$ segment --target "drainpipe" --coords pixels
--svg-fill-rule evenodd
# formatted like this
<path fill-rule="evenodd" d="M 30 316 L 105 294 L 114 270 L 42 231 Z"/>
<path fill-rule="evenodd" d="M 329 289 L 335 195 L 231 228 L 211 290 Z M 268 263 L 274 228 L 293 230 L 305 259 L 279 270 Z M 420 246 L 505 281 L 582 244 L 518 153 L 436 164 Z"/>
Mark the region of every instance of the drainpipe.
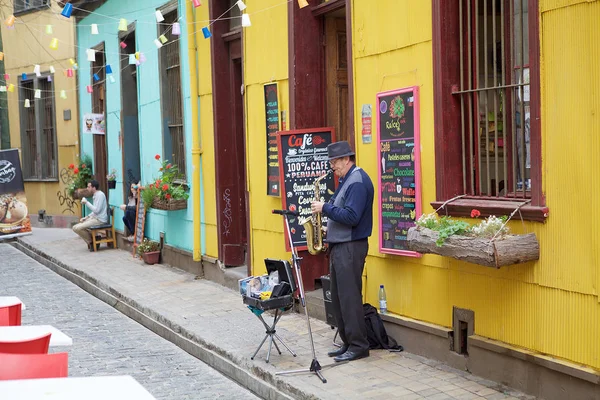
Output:
<path fill-rule="evenodd" d="M 198 65 L 198 56 L 197 33 L 194 31 L 193 36 L 194 44 L 193 48 L 188 47 L 189 58 L 190 62 L 190 71 L 194 71 L 190 75 L 190 99 L 192 115 L 197 117 L 192 123 L 192 198 L 197 200 L 193 202 L 193 261 L 200 261 L 204 250 L 202 226 L 201 216 L 203 215 L 202 211 L 204 207 L 201 189 L 201 160 L 202 150 L 200 138 L 200 103 L 198 83 L 199 66 Z M 196 10 L 191 3 L 186 1 L 187 14 L 193 16 L 194 23 L 196 20 Z"/>
<path fill-rule="evenodd" d="M 0 149 L 10 149 L 11 147 L 10 134 L 9 117 L 7 96 L 7 92 L 0 92 Z M 0 76 L 3 76 L 5 72 L 5 67 L 4 62 L 0 62 Z M 3 48 L 2 35 L 0 30 L 0 52 L 3 52 Z"/>

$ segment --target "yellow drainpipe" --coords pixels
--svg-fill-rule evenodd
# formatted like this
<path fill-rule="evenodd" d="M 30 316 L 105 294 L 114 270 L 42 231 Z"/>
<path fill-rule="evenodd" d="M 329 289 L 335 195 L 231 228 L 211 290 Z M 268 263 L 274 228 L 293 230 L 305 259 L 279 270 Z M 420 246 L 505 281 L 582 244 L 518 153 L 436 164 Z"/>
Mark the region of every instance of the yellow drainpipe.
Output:
<path fill-rule="evenodd" d="M 192 32 L 194 46 L 190 46 L 190 35 L 188 32 L 188 54 L 190 65 L 190 86 L 191 88 L 190 97 L 192 120 L 192 185 L 193 211 L 193 228 L 194 232 L 193 245 L 193 261 L 200 261 L 202 256 L 201 241 L 201 205 L 200 176 L 201 158 L 202 150 L 200 141 L 199 112 L 199 104 L 197 52 L 197 34 Z M 195 22 L 196 20 L 196 11 L 191 2 L 185 2 L 187 10 L 187 15 L 192 15 Z"/>

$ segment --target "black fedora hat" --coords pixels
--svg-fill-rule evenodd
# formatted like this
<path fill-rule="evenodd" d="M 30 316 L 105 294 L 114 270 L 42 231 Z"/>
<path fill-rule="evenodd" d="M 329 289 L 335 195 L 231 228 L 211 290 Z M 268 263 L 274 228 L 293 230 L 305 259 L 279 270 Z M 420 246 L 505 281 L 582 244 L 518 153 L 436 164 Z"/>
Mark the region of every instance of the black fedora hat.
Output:
<path fill-rule="evenodd" d="M 327 146 L 328 160 L 332 160 L 338 158 L 355 155 L 355 152 L 351 150 L 350 144 L 346 141 L 342 141 L 338 142 L 332 143 Z"/>

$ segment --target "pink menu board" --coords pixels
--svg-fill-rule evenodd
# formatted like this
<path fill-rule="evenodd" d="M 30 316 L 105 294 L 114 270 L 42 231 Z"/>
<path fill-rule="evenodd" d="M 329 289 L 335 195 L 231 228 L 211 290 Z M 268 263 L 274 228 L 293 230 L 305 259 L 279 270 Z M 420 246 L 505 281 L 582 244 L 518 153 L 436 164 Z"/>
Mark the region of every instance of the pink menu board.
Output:
<path fill-rule="evenodd" d="M 409 228 L 415 226 L 415 221 L 421 214 L 420 146 L 418 86 L 378 93 L 376 101 L 377 111 L 378 157 L 378 177 L 379 199 L 378 206 L 379 228 L 379 252 L 384 253 L 417 257 L 421 254 L 407 249 L 407 233 Z"/>

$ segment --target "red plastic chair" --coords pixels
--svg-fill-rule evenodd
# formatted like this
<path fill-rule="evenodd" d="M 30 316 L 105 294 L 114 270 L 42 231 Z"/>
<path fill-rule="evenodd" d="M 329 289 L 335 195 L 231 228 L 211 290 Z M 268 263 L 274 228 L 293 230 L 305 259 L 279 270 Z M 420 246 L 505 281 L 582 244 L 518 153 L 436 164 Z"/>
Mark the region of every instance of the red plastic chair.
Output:
<path fill-rule="evenodd" d="M 10 306 L 0 307 L 0 326 L 21 326 L 21 310 L 22 304 L 20 303 Z"/>
<path fill-rule="evenodd" d="M 51 332 L 46 335 L 41 337 L 23 341 L 18 341 L 4 342 L 0 341 L 0 353 L 13 354 L 47 354 L 48 352 L 51 335 Z"/>
<path fill-rule="evenodd" d="M 63 378 L 68 376 L 68 353 L 38 354 L 0 354 L 0 380 L 30 379 L 47 378 Z"/>

